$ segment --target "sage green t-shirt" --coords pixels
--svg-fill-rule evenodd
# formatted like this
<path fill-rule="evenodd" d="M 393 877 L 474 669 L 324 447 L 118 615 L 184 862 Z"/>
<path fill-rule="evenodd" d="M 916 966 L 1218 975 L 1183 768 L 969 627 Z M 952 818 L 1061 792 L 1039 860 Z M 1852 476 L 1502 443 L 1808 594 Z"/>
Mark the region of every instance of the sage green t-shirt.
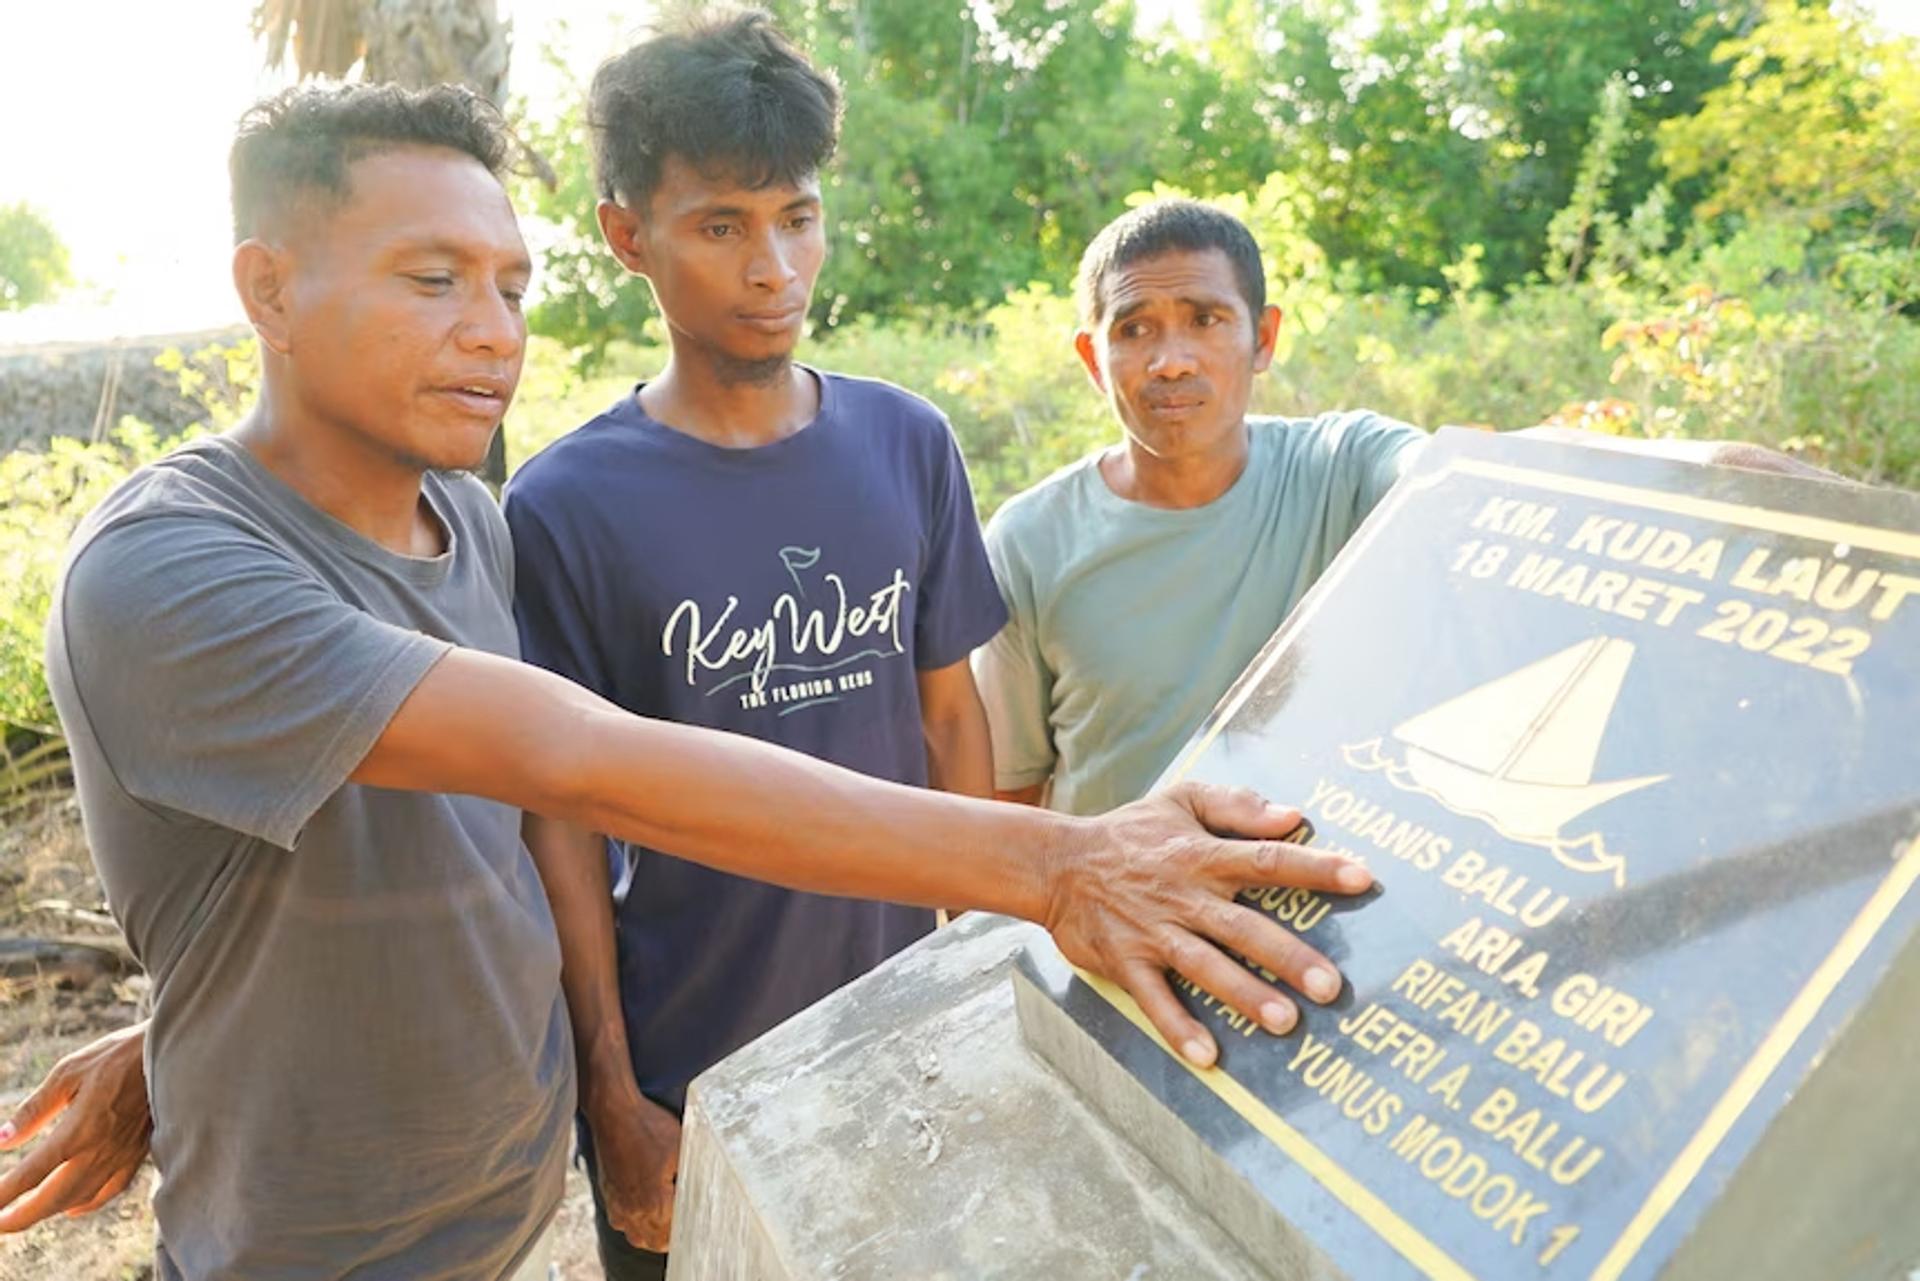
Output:
<path fill-rule="evenodd" d="M 1011 617 L 1006 627 L 975 655 L 976 676 L 991 724 L 997 788 L 1011 791 L 1050 781 L 1049 807 L 1078 815 L 1101 812 L 1144 795 L 1223 694 L 1400 475 L 1424 432 L 1369 412 L 1355 411 L 1298 419 L 1251 419 L 1248 466 L 1227 492 L 1205 507 L 1175 510 L 1145 506 L 1114 495 L 1090 455 L 1008 501 L 986 529 L 987 548 Z"/>

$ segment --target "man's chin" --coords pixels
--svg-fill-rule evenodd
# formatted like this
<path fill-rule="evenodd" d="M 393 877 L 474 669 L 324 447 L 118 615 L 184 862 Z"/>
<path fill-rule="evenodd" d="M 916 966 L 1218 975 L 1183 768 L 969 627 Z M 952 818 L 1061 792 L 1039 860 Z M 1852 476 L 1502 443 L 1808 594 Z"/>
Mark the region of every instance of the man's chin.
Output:
<path fill-rule="evenodd" d="M 397 449 L 396 455 L 404 465 L 418 471 L 477 471 L 484 467 L 497 429 L 481 435 L 454 440 L 444 439 L 425 442 L 417 450 Z"/>

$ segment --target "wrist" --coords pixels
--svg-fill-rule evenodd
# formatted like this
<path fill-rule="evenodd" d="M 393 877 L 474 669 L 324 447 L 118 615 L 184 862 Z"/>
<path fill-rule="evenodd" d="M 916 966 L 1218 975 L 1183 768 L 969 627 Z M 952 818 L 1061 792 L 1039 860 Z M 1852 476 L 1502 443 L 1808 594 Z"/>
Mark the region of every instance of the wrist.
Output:
<path fill-rule="evenodd" d="M 642 1096 L 637 1084 L 624 1038 L 610 1038 L 576 1046 L 576 1059 L 578 1070 L 578 1093 L 581 1110 L 591 1119 L 595 1114 L 610 1109 L 625 1109 L 637 1104 Z"/>
<path fill-rule="evenodd" d="M 1091 853 L 1097 841 L 1095 820 L 1043 811 L 1030 811 L 1047 815 L 1044 833 L 1038 845 L 1038 857 L 1031 863 L 1032 875 L 1024 879 L 1022 901 L 1011 913 L 1052 930 L 1058 921 L 1062 905 L 1069 896 L 1069 882 Z"/>

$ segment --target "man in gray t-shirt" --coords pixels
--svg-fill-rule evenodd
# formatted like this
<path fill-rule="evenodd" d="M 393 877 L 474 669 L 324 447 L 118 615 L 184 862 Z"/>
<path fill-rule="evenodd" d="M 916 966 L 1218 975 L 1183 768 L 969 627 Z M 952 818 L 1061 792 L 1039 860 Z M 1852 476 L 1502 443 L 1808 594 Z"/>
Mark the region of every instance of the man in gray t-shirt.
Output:
<path fill-rule="evenodd" d="M 333 1259 L 405 1257 L 383 1274 L 416 1278 L 508 1275 L 559 1197 L 572 1107 L 571 1040 L 560 995 L 558 946 L 539 880 L 518 842 L 519 811 L 495 800 L 354 786 L 346 783 L 418 682 L 454 646 L 515 658 L 507 533 L 494 501 L 472 476 L 427 474 L 420 492 L 446 539 L 438 555 L 412 556 L 388 548 L 304 502 L 235 439 L 212 436 L 140 472 L 94 513 L 79 532 L 49 627 L 49 680 L 70 738 L 87 828 L 105 890 L 158 994 L 148 1039 L 155 1150 L 166 1174 L 156 1197 L 161 1277 L 327 1275 Z"/>
<path fill-rule="evenodd" d="M 495 114 L 463 89 L 296 89 L 249 112 L 234 148 L 235 282 L 261 344 L 262 396 L 243 425 L 135 473 L 82 526 L 57 592 L 49 632 L 50 683 L 72 744 L 79 801 L 112 909 L 154 981 L 152 1026 L 70 1055 L 0 1131 L 0 1149 L 43 1138 L 0 1179 L 0 1232 L 111 1198 L 145 1155 L 150 1101 L 162 1279 L 475 1278 L 539 1275 L 540 1238 L 557 1202 L 574 1082 L 553 922 L 518 831 L 525 809 L 711 866 L 817 893 L 976 908 L 1047 920 L 1067 957 L 1125 985 L 1173 1044 L 1205 1064 L 1215 1046 L 1171 996 L 1169 964 L 1275 1031 L 1293 1023 L 1292 1000 L 1211 944 L 1233 948 L 1319 1001 L 1338 994 L 1331 963 L 1231 897 L 1248 884 L 1358 892 L 1371 883 L 1363 867 L 1279 841 L 1299 816 L 1247 793 L 1194 787 L 1151 798 L 1109 819 L 1073 820 L 889 784 L 739 736 L 633 717 L 561 678 L 515 661 L 507 535 L 483 490 L 456 471 L 481 461 L 518 378 L 526 330 L 519 304 L 532 268 L 497 174 L 506 146 Z"/>

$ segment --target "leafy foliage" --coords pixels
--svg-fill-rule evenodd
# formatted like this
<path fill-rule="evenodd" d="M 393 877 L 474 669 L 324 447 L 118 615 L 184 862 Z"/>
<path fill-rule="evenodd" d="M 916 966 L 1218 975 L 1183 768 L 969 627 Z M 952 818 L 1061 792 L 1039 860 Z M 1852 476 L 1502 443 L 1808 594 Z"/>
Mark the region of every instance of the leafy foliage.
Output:
<path fill-rule="evenodd" d="M 68 249 L 45 217 L 24 202 L 0 207 L 0 310 L 21 309 L 48 300 L 72 280 Z"/>
<path fill-rule="evenodd" d="M 83 517 L 133 470 L 196 435 L 233 426 L 252 402 L 257 389 L 257 344 L 252 337 L 233 343 L 213 343 L 190 353 L 172 349 L 156 357 L 156 365 L 177 375 L 182 393 L 202 406 L 203 418 L 169 435 L 129 417 L 104 441 L 92 442 L 57 436 L 42 449 L 21 449 L 0 456 L 0 607 L 0 794 L 9 791 L 10 752 L 19 746 L 23 735 L 30 739 L 56 735 L 56 721 L 41 665 L 45 625 L 60 564 L 68 543 Z"/>
<path fill-rule="evenodd" d="M 164 452 L 172 442 L 164 442 L 150 429 L 129 419 L 107 442 L 93 443 L 56 437 L 43 452 L 22 450 L 0 456 L 0 581 L 8 585 L 0 597 L 0 729 L 10 737 L 18 729 L 49 736 L 56 732 L 56 722 L 42 669 L 43 633 L 57 574 L 68 541 L 84 515 L 134 468 Z"/>
<path fill-rule="evenodd" d="M 1702 177 L 1708 186 L 1702 214 L 1771 214 L 1791 210 L 1818 231 L 1846 227 L 1910 238 L 1920 229 L 1920 43 L 1879 35 L 1857 4 L 1803 4 L 1790 0 L 1768 0 L 1764 22 L 1716 47 L 1714 57 L 1729 69 L 1727 80 L 1704 96 L 1697 114 L 1668 121 L 1659 130 L 1662 161 L 1674 178 Z"/>
<path fill-rule="evenodd" d="M 540 263 L 534 304 L 527 315 L 530 329 L 573 350 L 576 363 L 585 371 L 603 364 L 610 344 L 637 339 L 654 313 L 647 283 L 627 274 L 603 243 L 596 216 L 597 197 L 584 121 L 584 88 L 580 89 L 568 110 L 552 122 L 526 124 L 522 134 L 529 147 L 550 162 L 556 180 L 551 184 L 530 175 L 516 178 L 513 192 L 518 210 L 536 219 L 530 231 Z"/>

